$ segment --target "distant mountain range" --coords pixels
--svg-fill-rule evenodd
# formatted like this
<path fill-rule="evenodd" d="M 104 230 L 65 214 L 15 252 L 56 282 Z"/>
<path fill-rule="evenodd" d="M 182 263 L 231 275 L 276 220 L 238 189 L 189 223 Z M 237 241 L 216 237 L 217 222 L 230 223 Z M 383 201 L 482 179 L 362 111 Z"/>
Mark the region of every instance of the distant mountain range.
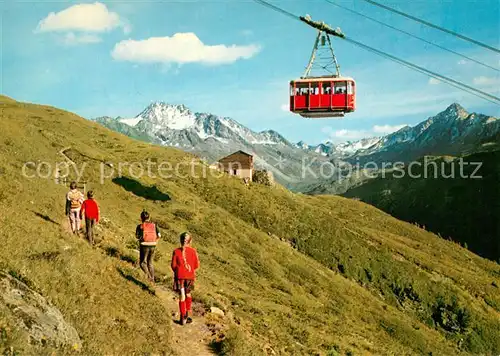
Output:
<path fill-rule="evenodd" d="M 321 145 L 322 153 L 330 158 L 332 162 L 342 162 L 355 166 L 381 169 L 399 163 L 407 164 L 428 155 L 445 155 L 460 156 L 486 150 L 491 146 L 495 146 L 499 142 L 500 132 L 500 120 L 494 117 L 475 113 L 469 113 L 458 104 L 454 103 L 442 112 L 420 123 L 413 127 L 405 126 L 398 131 L 382 137 L 346 143 L 342 145 Z M 352 175 L 346 179 L 340 180 L 336 177 L 307 185 L 300 186 L 300 190 L 309 194 L 342 194 L 349 189 L 366 181 L 368 175 Z M 317 151 L 321 146 L 316 146 L 307 149 Z"/>
<path fill-rule="evenodd" d="M 243 150 L 255 155 L 256 166 L 271 170 L 279 182 L 291 189 L 303 191 L 314 192 L 316 186 L 324 186 L 332 182 L 320 178 L 316 179 L 310 172 L 318 173 L 321 166 L 325 162 L 361 164 L 368 162 L 408 162 L 428 154 L 462 154 L 472 152 L 500 135 L 500 122 L 497 118 L 475 113 L 469 113 L 458 104 L 452 104 L 445 110 L 413 127 L 407 126 L 389 135 L 336 144 L 331 142 L 309 145 L 304 142 L 292 143 L 277 132 L 272 130 L 257 132 L 251 130 L 232 119 L 207 113 L 195 113 L 183 105 L 173 105 L 155 101 L 134 118 L 123 118 L 99 117 L 94 120 L 111 129 L 137 139 L 161 145 L 174 147 L 197 154 L 210 162 L 214 161 L 237 150 Z"/>
<path fill-rule="evenodd" d="M 312 151 L 304 150 L 291 143 L 278 133 L 272 130 L 257 132 L 251 130 L 230 118 L 222 117 L 206 113 L 194 113 L 183 105 L 172 105 L 161 102 L 154 102 L 134 118 L 128 119 L 121 118 L 101 117 L 94 119 L 100 124 L 131 137 L 156 144 L 175 147 L 198 155 L 211 163 L 237 150 L 242 150 L 255 155 L 255 163 L 257 167 L 272 171 L 277 181 L 292 190 L 296 184 L 301 182 L 303 160 L 315 161 L 311 168 L 318 171 L 320 162 L 327 161 L 327 158 Z"/>
<path fill-rule="evenodd" d="M 338 144 L 328 143 L 313 146 L 309 146 L 300 141 L 297 145 L 307 150 L 314 151 L 328 157 L 350 161 L 357 159 L 363 162 L 370 161 L 379 162 L 383 160 L 392 162 L 399 161 L 408 162 L 428 154 L 462 154 L 469 151 L 475 151 L 484 141 L 495 140 L 495 135 L 500 134 L 500 119 L 493 117 L 475 113 L 468 113 L 460 104 L 454 103 L 442 112 L 412 127 L 406 126 L 395 132 L 382 137 L 368 138 L 357 141 Z"/>

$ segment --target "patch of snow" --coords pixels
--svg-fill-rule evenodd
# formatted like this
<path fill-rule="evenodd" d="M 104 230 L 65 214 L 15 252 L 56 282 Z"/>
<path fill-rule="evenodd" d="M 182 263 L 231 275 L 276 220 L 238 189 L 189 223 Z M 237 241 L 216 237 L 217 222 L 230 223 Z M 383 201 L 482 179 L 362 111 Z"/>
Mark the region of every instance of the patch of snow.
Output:
<path fill-rule="evenodd" d="M 153 124 L 153 127 L 157 130 L 163 128 L 167 128 L 177 130 L 182 130 L 194 127 L 196 116 L 183 105 L 170 105 L 163 103 L 154 103 L 147 107 L 142 113 L 137 116 L 138 119 L 140 117 Z"/>
<path fill-rule="evenodd" d="M 213 138 L 215 138 L 219 141 L 225 144 L 228 144 L 229 142 L 229 140 L 218 137 L 213 136 L 215 137 Z"/>
<path fill-rule="evenodd" d="M 119 122 L 123 123 L 129 126 L 135 127 L 143 118 L 140 116 L 138 116 L 134 118 L 124 119 L 120 119 Z"/>
<path fill-rule="evenodd" d="M 374 138 L 362 139 L 362 140 L 351 142 L 350 141 L 346 142 L 333 146 L 335 150 L 345 154 L 353 154 L 359 151 L 363 151 L 368 149 L 377 144 L 382 140 L 377 137 Z"/>
<path fill-rule="evenodd" d="M 309 150 L 309 145 L 307 145 L 304 141 L 300 141 L 294 145 L 296 147 L 307 150 L 308 148 Z"/>
<path fill-rule="evenodd" d="M 277 143 L 277 142 L 269 140 L 264 140 L 266 141 L 250 141 L 251 144 L 260 145 L 270 144 L 271 145 L 276 145 Z"/>

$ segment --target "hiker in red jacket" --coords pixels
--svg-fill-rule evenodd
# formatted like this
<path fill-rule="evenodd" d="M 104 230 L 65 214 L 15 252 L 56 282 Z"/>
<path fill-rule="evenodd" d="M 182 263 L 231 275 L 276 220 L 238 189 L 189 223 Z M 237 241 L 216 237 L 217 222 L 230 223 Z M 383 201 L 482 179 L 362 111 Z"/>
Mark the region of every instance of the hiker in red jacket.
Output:
<path fill-rule="evenodd" d="M 174 249 L 171 262 L 171 267 L 174 272 L 174 290 L 179 293 L 180 324 L 183 325 L 193 322 L 190 316 L 192 300 L 191 292 L 194 288 L 195 274 L 195 270 L 199 268 L 199 261 L 196 249 L 190 247 L 192 240 L 192 236 L 187 232 L 185 232 L 180 235 L 181 248 Z"/>
<path fill-rule="evenodd" d="M 154 283 L 155 281 L 154 276 L 153 257 L 157 243 L 157 242 L 161 236 L 160 232 L 156 224 L 150 221 L 150 216 L 148 212 L 144 210 L 141 214 L 141 219 L 142 223 L 137 226 L 136 231 L 136 236 L 140 243 L 140 266 L 150 281 Z"/>
<path fill-rule="evenodd" d="M 94 225 L 99 222 L 99 208 L 97 203 L 94 199 L 94 194 L 92 190 L 87 192 L 87 197 L 88 199 L 83 202 L 79 215 L 81 221 L 83 218 L 84 213 L 85 215 L 86 238 L 91 245 L 94 245 L 94 235 L 93 231 Z"/>

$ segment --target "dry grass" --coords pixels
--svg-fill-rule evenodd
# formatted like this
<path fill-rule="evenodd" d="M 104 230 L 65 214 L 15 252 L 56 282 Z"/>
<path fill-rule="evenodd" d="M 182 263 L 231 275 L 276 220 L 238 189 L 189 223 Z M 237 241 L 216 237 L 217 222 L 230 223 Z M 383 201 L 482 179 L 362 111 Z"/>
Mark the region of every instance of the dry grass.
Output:
<path fill-rule="evenodd" d="M 170 284 L 169 258 L 180 231 L 191 230 L 202 262 L 194 298 L 208 306 L 218 306 L 226 312 L 231 328 L 218 350 L 226 354 L 243 354 L 249 350 L 273 351 L 278 354 L 433 354 L 454 355 L 463 352 L 500 353 L 499 309 L 500 301 L 498 289 L 500 273 L 498 265 L 416 227 L 399 221 L 368 205 L 340 197 L 312 197 L 293 194 L 283 189 L 253 185 L 249 188 L 238 180 L 227 177 L 154 179 L 145 177 L 130 185 L 126 181 L 98 180 L 100 162 L 134 162 L 147 160 L 188 162 L 192 157 L 175 149 L 162 148 L 131 140 L 71 114 L 47 107 L 26 104 L 4 103 L 0 137 L 0 165 L 5 171 L 0 176 L 0 231 L 5 242 L 0 257 L 7 269 L 15 271 L 56 304 L 81 335 L 87 354 L 126 354 L 169 351 L 170 318 L 155 296 L 141 286 L 142 276 L 134 266 L 134 233 L 140 211 L 146 207 L 162 228 L 163 240 L 158 248 L 157 271 Z M 86 162 L 85 178 L 89 180 L 107 222 L 102 223 L 96 250 L 64 233 L 58 223 L 62 220 L 64 188 L 47 179 L 27 179 L 20 174 L 23 162 L 40 160 L 54 163 L 61 160 L 58 149 L 72 146 L 72 159 L 81 164 Z M 144 198 L 144 191 L 153 194 L 168 195 L 172 200 L 158 201 Z M 29 256 L 57 256 L 52 259 L 34 258 Z"/>

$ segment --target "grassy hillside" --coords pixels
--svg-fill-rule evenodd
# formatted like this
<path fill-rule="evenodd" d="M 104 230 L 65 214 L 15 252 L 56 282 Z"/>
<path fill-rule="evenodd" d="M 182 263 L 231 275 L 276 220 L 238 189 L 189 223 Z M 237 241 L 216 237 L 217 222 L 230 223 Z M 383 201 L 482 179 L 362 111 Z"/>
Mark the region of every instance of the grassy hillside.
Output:
<path fill-rule="evenodd" d="M 500 223 L 497 219 L 500 215 L 500 151 L 478 153 L 451 161 L 446 158 L 425 158 L 429 162 L 427 171 L 422 159 L 422 167 L 412 167 L 412 173 L 416 178 L 410 177 L 407 169 L 403 178 L 399 172 L 390 173 L 384 178 L 380 177 L 369 181 L 359 187 L 349 190 L 344 196 L 358 198 L 379 208 L 400 219 L 424 225 L 427 229 L 465 245 L 473 252 L 496 261 L 500 261 Z M 460 165 L 461 160 L 465 163 L 476 163 L 481 165 L 464 164 L 461 174 Z"/>
<path fill-rule="evenodd" d="M 134 233 L 140 211 L 147 208 L 163 230 L 163 240 L 159 245 L 156 266 L 160 284 L 170 285 L 169 257 L 181 231 L 190 230 L 202 261 L 194 296 L 204 307 L 217 306 L 226 312 L 224 340 L 213 348 L 230 355 L 287 354 L 339 355 L 378 354 L 414 355 L 419 354 L 457 355 L 463 353 L 500 353 L 500 266 L 428 232 L 398 220 L 366 204 L 341 197 L 307 196 L 292 193 L 280 187 L 246 186 L 239 180 L 227 176 L 198 178 L 206 167 L 199 165 L 194 168 L 195 178 L 188 165 L 194 157 L 174 149 L 157 147 L 133 140 L 69 113 L 49 107 L 0 100 L 2 113 L 0 139 L 0 232 L 4 244 L 0 252 L 1 268 L 22 278 L 57 306 L 83 339 L 83 354 L 169 353 L 171 346 L 171 318 L 133 263 L 137 258 Z M 96 249 L 62 231 L 65 187 L 54 183 L 53 178 L 37 178 L 35 166 L 45 161 L 53 167 L 66 159 L 58 153 L 63 148 L 96 193 L 104 218 L 99 228 Z M 52 347 L 32 345 L 22 341 L 23 332 L 14 325 L 9 315 L 0 312 L 1 349 L 13 348 L 21 354 L 50 353 Z M 139 176 L 137 164 L 131 173 L 124 167 L 122 178 L 115 176 L 120 163 L 153 162 L 152 172 L 158 177 L 157 164 L 168 162 L 173 166 L 184 163 L 171 178 Z M 22 175 L 25 162 L 35 162 L 26 169 Z M 102 169 L 108 178 L 100 180 Z M 38 172 L 47 172 L 46 164 Z"/>

